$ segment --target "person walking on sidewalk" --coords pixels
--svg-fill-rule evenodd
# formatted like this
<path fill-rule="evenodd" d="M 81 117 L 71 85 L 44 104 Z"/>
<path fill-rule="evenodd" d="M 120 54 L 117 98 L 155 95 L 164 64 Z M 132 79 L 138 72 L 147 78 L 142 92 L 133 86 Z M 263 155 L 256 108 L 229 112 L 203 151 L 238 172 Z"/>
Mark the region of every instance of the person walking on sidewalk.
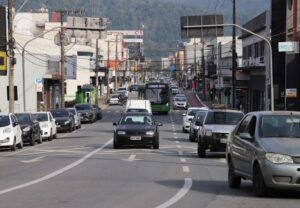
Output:
<path fill-rule="evenodd" d="M 195 93 L 197 92 L 195 90 L 196 86 L 195 81 L 192 81 L 192 92 Z"/>

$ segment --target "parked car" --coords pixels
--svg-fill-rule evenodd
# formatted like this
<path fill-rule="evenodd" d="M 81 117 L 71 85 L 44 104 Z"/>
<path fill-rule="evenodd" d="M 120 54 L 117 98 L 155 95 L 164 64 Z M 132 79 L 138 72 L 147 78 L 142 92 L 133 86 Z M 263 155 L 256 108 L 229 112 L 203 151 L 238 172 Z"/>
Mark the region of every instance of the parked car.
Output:
<path fill-rule="evenodd" d="M 187 133 L 185 132 L 189 132 L 190 128 L 190 123 L 194 117 L 197 112 L 203 110 L 208 110 L 208 108 L 204 107 L 199 107 L 201 108 L 195 107 L 191 107 L 186 111 L 187 112 L 182 114 L 183 117 L 182 124 L 183 122 L 182 127 L 182 132 Z"/>
<path fill-rule="evenodd" d="M 18 122 L 17 119 L 14 114 L 7 114 L 9 115 L 0 114 L 0 147 L 10 148 L 11 151 L 16 151 L 16 148 L 23 148 L 22 131 Z"/>
<path fill-rule="evenodd" d="M 112 124 L 117 127 L 114 132 L 114 148 L 118 148 L 125 145 L 136 145 L 140 146 L 141 145 L 146 146 L 151 145 L 155 149 L 159 149 L 159 135 L 158 126 L 160 126 L 163 124 L 156 124 L 152 115 L 148 113 L 124 113 L 120 119 L 118 123 Z"/>
<path fill-rule="evenodd" d="M 149 100 L 128 100 L 126 104 L 125 112 L 147 112 L 151 114 L 152 114 L 151 104 Z"/>
<path fill-rule="evenodd" d="M 101 120 L 102 118 L 102 111 L 100 107 L 98 105 L 94 104 L 92 105 L 94 110 L 96 113 L 97 120 Z"/>
<path fill-rule="evenodd" d="M 228 166 L 228 183 L 230 188 L 239 188 L 241 183 L 241 179 L 252 180 L 252 184 L 254 192 L 257 196 L 263 196 L 267 195 L 270 188 L 300 190 L 299 176 L 300 164 L 300 112 L 274 112 L 258 112 L 248 113 L 244 118 L 229 136 L 226 154 Z"/>
<path fill-rule="evenodd" d="M 192 121 L 191 121 L 189 133 L 189 141 L 193 142 L 197 141 L 197 139 L 198 131 L 202 129 L 199 128 L 202 128 L 203 122 L 207 112 L 206 110 L 199 110 L 195 115 Z"/>
<path fill-rule="evenodd" d="M 68 111 L 74 116 L 75 126 L 76 129 L 80 129 L 81 127 L 81 119 L 79 114 L 76 109 L 77 108 L 67 108 Z"/>
<path fill-rule="evenodd" d="M 52 109 L 51 112 L 55 120 L 56 125 L 57 127 L 57 131 L 60 132 L 73 132 L 71 131 L 75 130 L 75 120 L 73 115 L 66 109 Z"/>
<path fill-rule="evenodd" d="M 50 112 L 38 112 L 40 113 L 35 113 L 33 114 L 35 118 L 39 123 L 40 127 L 42 131 L 42 137 L 43 139 L 47 139 L 50 141 L 52 141 L 52 139 L 57 137 L 57 129 L 56 125 L 55 120 Z"/>
<path fill-rule="evenodd" d="M 75 107 L 80 117 L 82 123 L 85 122 L 91 123 L 96 122 L 97 118 L 97 116 L 95 111 L 92 105 L 90 104 L 77 104 L 73 107 Z"/>
<path fill-rule="evenodd" d="M 120 103 L 119 98 L 119 94 L 112 94 L 109 99 L 108 101 L 109 105 L 119 105 Z"/>
<path fill-rule="evenodd" d="M 22 139 L 24 143 L 27 142 L 32 146 L 34 146 L 36 141 L 39 144 L 43 143 L 42 142 L 42 131 L 40 127 L 39 123 L 31 113 L 17 113 L 16 115 L 15 113 L 18 123 L 20 124 L 22 131 Z"/>
<path fill-rule="evenodd" d="M 173 109 L 178 109 L 176 108 L 183 109 L 187 109 L 188 107 L 187 99 L 184 97 L 175 97 L 173 103 Z"/>
<path fill-rule="evenodd" d="M 198 155 L 201 159 L 206 156 L 206 150 L 209 149 L 213 152 L 225 152 L 226 150 L 227 138 L 230 132 L 233 130 L 243 117 L 244 115 L 242 112 L 234 110 L 224 110 L 218 109 L 216 110 L 208 110 L 203 123 L 202 128 L 199 129 L 197 137 L 198 137 Z"/>

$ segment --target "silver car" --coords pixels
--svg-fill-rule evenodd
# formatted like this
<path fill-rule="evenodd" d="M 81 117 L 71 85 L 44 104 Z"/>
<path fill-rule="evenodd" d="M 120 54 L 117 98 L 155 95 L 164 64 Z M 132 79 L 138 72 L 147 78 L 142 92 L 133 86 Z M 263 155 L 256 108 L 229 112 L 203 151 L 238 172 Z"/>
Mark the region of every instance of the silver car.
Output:
<path fill-rule="evenodd" d="M 258 196 L 265 196 L 268 192 L 269 188 L 289 189 L 300 190 L 300 112 L 254 112 L 246 115 L 229 136 L 226 154 L 229 168 L 228 173 L 228 183 L 231 188 L 239 188 L 241 183 L 241 179 L 247 179 L 252 181 L 254 193 Z"/>

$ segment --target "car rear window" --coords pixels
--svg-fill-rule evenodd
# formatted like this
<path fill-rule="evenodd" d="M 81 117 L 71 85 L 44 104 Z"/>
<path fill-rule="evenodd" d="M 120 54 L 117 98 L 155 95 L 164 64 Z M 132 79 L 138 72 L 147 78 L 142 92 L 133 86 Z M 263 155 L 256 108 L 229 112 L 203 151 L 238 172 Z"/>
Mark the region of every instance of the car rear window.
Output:
<path fill-rule="evenodd" d="M 119 124 L 124 125 L 154 125 L 154 122 L 152 118 L 150 117 L 152 116 L 142 115 L 126 115 L 122 117 L 119 123 Z"/>
<path fill-rule="evenodd" d="M 212 125 L 214 124 L 219 125 L 236 125 L 243 117 L 243 113 L 233 112 L 208 112 L 207 116 L 205 120 L 205 124 Z"/>

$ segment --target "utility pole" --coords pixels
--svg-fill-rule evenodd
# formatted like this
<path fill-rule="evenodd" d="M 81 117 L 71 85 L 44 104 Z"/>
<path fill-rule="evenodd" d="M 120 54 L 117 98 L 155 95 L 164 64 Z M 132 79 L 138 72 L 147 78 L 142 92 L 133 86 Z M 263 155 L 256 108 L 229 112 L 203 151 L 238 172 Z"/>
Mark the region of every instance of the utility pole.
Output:
<path fill-rule="evenodd" d="M 109 82 L 110 81 L 109 77 L 110 65 L 110 42 L 108 39 L 108 44 L 107 51 L 108 55 L 107 62 L 107 99 L 108 99 L 110 95 Z"/>
<path fill-rule="evenodd" d="M 194 75 L 196 71 L 197 74 L 196 69 L 196 44 L 197 46 L 196 41 L 194 37 L 194 65 L 192 75 Z"/>
<path fill-rule="evenodd" d="M 115 58 L 115 63 L 116 61 L 115 66 L 115 90 L 117 90 L 118 86 L 118 68 L 119 64 L 118 57 L 118 33 L 116 36 L 116 41 L 115 39 L 116 44 L 116 48 L 115 51 L 116 49 Z"/>
<path fill-rule="evenodd" d="M 98 102 L 99 86 L 98 74 L 99 72 L 99 40 L 97 37 L 96 42 L 96 56 L 95 63 L 96 61 L 95 70 L 95 76 L 96 92 L 96 99 L 95 103 L 96 105 L 100 104 Z"/>
<path fill-rule="evenodd" d="M 202 78 L 203 86 L 202 85 L 203 89 L 203 97 L 205 101 L 206 99 L 206 82 L 205 78 L 206 80 L 205 73 L 205 63 L 204 48 L 204 43 L 205 45 L 204 40 L 205 39 L 201 38 L 202 46 L 202 59 L 201 57 L 202 63 L 203 74 Z"/>
<path fill-rule="evenodd" d="M 8 0 L 8 44 L 9 68 L 9 111 L 10 113 L 14 113 L 14 96 L 15 98 L 14 91 L 14 66 L 15 62 L 14 53 L 14 47 L 13 28 L 13 14 L 12 10 L 13 6 L 13 0 Z"/>
<path fill-rule="evenodd" d="M 233 26 L 232 31 L 232 94 L 232 107 L 235 108 L 236 98 L 236 57 L 236 28 L 237 27 Z M 237 24 L 236 23 L 236 0 L 232 0 L 233 2 L 233 25 Z"/>

